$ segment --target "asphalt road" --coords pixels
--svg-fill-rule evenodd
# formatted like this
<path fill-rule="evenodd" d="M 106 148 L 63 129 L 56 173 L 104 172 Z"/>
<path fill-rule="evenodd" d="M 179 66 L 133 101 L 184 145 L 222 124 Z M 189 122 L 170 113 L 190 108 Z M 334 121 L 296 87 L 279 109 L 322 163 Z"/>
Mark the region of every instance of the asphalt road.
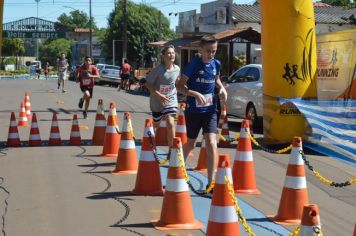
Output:
<path fill-rule="evenodd" d="M 149 197 L 135 196 L 130 193 L 135 183 L 135 175 L 114 176 L 109 173 L 115 166 L 116 159 L 99 157 L 103 148 L 96 146 L 84 146 L 40 147 L 26 147 L 2 149 L 0 155 L 0 223 L 2 235 L 49 235 L 53 236 L 66 235 L 187 235 L 204 235 L 204 232 L 195 230 L 162 232 L 152 228 L 151 220 L 159 218 L 162 201 L 162 197 Z M 124 111 L 132 112 L 132 122 L 136 137 L 142 137 L 144 121 L 150 114 L 147 96 L 131 94 L 108 87 L 95 87 L 94 98 L 90 107 L 89 119 L 84 120 L 77 107 L 81 92 L 77 84 L 69 81 L 66 85 L 68 91 L 64 94 L 58 89 L 55 81 L 21 80 L 0 80 L 0 141 L 3 148 L 7 139 L 10 115 L 13 110 L 18 117 L 19 106 L 26 90 L 30 93 L 32 109 L 37 115 L 42 140 L 48 140 L 51 124 L 52 112 L 58 112 L 59 123 L 62 139 L 68 140 L 72 122 L 72 115 L 78 112 L 82 139 L 91 140 L 98 98 L 103 98 L 106 111 L 111 100 L 116 102 L 120 127 Z M 333 188 L 325 185 L 318 180 L 307 169 L 307 183 L 310 202 L 319 205 L 323 234 L 331 236 L 351 236 L 356 220 L 356 184 L 345 188 Z M 240 199 L 266 215 L 273 215 L 277 213 L 288 160 L 289 154 L 272 154 L 254 149 L 254 156 L 257 185 L 262 195 L 238 195 Z M 356 168 L 345 164 L 335 159 L 306 152 L 307 156 L 314 168 L 326 177 L 336 182 L 342 182 L 356 175 Z M 230 119 L 230 133 L 233 137 L 240 127 L 240 119 Z M 30 128 L 20 126 L 19 130 L 21 141 L 27 141 Z M 193 157 L 188 160 L 188 166 L 196 166 L 199 148 L 195 148 Z M 229 149 L 219 149 L 219 153 L 229 153 L 232 160 L 235 152 L 234 147 Z M 248 222 L 262 225 L 266 219 L 253 219 L 248 217 Z M 279 235 L 271 231 L 265 230 L 256 235 Z M 243 212 L 249 217 L 251 206 Z M 241 225 L 241 235 L 246 235 Z M 289 230 L 294 230 L 295 226 L 288 226 Z"/>

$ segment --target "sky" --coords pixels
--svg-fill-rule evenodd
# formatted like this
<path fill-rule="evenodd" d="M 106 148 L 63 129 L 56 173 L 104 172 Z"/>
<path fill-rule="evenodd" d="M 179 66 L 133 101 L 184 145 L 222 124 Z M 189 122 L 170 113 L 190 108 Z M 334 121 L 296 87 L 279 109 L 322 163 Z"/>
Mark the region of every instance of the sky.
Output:
<path fill-rule="evenodd" d="M 86 12 L 89 16 L 89 0 L 8 0 L 4 0 L 4 14 L 3 23 L 5 23 L 29 17 L 37 17 L 37 1 L 38 1 L 38 17 L 50 21 L 56 21 L 59 15 L 63 13 L 69 14 L 74 8 Z M 200 13 L 200 4 L 210 2 L 214 0 L 134 0 L 135 3 L 144 3 L 160 9 L 165 16 L 170 20 L 170 28 L 173 29 L 178 25 L 178 14 L 176 17 L 174 13 L 182 12 L 192 10 L 196 10 Z M 107 18 L 109 14 L 114 8 L 114 4 L 115 0 L 92 0 L 92 14 L 98 27 L 107 27 Z M 252 4 L 255 0 L 234 0 L 235 3 L 240 4 Z M 172 12 L 171 16 L 168 15 Z"/>

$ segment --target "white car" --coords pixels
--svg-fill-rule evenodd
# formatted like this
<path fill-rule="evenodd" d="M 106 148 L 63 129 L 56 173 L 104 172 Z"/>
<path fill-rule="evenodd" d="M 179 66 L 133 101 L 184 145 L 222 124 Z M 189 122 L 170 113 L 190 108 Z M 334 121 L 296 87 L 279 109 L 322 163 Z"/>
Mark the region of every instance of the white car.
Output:
<path fill-rule="evenodd" d="M 121 81 L 120 72 L 120 68 L 121 67 L 112 65 L 104 64 L 97 64 L 96 67 L 98 68 L 100 76 L 100 80 L 96 80 L 96 83 L 101 84 L 108 84 L 116 87 L 119 86 L 119 85 Z"/>
<path fill-rule="evenodd" d="M 263 105 L 262 101 L 263 97 L 262 84 L 262 64 L 250 64 L 245 66 L 244 66 L 234 72 L 225 82 L 225 87 L 228 95 L 227 104 L 227 114 L 235 116 L 242 118 L 246 118 L 250 113 L 254 124 L 254 128 L 258 127 L 262 127 Z"/>

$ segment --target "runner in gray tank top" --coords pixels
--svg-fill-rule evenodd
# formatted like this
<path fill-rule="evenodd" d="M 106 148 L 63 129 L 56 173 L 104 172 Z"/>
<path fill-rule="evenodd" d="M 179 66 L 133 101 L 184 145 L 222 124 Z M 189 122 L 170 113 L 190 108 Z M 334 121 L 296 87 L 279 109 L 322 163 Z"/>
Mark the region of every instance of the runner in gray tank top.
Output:
<path fill-rule="evenodd" d="M 169 148 L 168 159 L 169 157 L 171 148 L 173 144 L 173 139 L 175 135 L 175 131 L 174 118 L 178 111 L 178 106 L 177 91 L 175 85 L 177 79 L 180 75 L 180 67 L 174 64 L 175 58 L 175 51 L 174 46 L 170 45 L 163 48 L 161 52 L 162 56 L 162 64 L 156 67 L 147 75 L 147 79 L 146 86 L 150 92 L 150 106 L 152 113 L 154 123 L 154 127 L 157 128 L 159 124 L 163 117 L 165 117 L 167 122 L 167 139 Z"/>

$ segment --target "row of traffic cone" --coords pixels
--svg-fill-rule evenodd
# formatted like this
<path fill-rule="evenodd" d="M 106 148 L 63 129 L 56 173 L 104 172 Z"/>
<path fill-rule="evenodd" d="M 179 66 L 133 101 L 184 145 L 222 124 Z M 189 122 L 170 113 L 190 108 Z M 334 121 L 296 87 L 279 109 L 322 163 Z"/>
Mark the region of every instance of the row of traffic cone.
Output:
<path fill-rule="evenodd" d="M 11 113 L 10 123 L 7 142 L 7 147 L 20 147 L 20 139 L 16 122 L 16 118 L 14 112 Z M 36 113 L 33 113 L 30 132 L 28 146 L 41 146 L 42 142 L 38 125 Z M 55 113 L 53 113 L 51 128 L 48 144 L 49 146 L 61 145 L 61 140 L 57 117 Z M 76 113 L 73 117 L 73 121 L 71 131 L 69 145 L 80 145 L 81 141 L 79 126 Z"/>

